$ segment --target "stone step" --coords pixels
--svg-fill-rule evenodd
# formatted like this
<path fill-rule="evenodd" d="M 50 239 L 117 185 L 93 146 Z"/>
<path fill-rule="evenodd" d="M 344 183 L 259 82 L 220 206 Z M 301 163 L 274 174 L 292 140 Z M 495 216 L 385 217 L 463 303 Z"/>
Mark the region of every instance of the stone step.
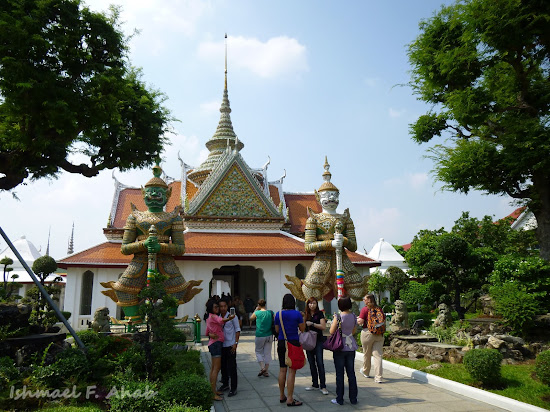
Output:
<path fill-rule="evenodd" d="M 394 337 L 397 339 L 402 340 L 411 343 L 432 342 L 436 342 L 438 341 L 437 337 L 429 335 L 399 335 Z"/>

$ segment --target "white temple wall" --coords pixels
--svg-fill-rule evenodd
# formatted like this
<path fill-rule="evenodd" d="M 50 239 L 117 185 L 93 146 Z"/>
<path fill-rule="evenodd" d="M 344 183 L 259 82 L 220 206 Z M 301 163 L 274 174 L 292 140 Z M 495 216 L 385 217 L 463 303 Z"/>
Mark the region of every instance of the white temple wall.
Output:
<path fill-rule="evenodd" d="M 205 261 L 177 260 L 177 264 L 186 280 L 203 280 L 200 286 L 203 290 L 189 302 L 179 307 L 177 315 L 178 319 L 188 314 L 189 319 L 198 314 L 202 320 L 205 310 L 205 305 L 209 297 L 209 283 L 213 276 L 213 271 L 224 266 L 248 266 L 261 270 L 254 275 L 253 272 L 245 273 L 242 280 L 257 284 L 257 298 L 264 298 L 267 302 L 267 307 L 275 312 L 280 309 L 283 296 L 290 291 L 283 285 L 287 282 L 285 275 L 296 275 L 296 265 L 304 265 L 306 275 L 312 262 L 308 260 L 240 261 Z M 95 310 L 100 307 L 105 306 L 109 308 L 110 316 L 116 317 L 117 309 L 116 303 L 100 292 L 104 290 L 100 283 L 118 279 L 119 275 L 123 272 L 124 268 L 68 267 L 67 272 L 67 279 L 64 306 L 64 310 L 71 312 L 70 322 L 74 329 L 79 330 L 87 328 L 87 321 L 92 321 Z M 93 283 L 91 313 L 87 315 L 80 315 L 80 308 L 83 273 L 89 270 L 94 274 Z M 369 274 L 369 267 L 358 266 L 358 271 L 364 276 Z M 331 305 L 331 310 L 336 310 L 337 306 L 335 299 Z M 201 327 L 203 334 L 206 326 L 203 321 Z"/>

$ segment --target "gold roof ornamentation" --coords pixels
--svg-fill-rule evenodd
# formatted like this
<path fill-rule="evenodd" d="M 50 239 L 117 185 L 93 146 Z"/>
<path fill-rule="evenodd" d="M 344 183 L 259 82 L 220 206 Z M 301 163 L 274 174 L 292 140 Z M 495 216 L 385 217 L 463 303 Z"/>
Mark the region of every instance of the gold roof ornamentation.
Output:
<path fill-rule="evenodd" d="M 160 178 L 160 177 L 162 173 L 162 169 L 159 165 L 158 163 L 152 168 L 154 177 L 149 180 L 145 185 L 145 187 L 162 187 L 168 190 L 168 186 L 164 180 Z"/>

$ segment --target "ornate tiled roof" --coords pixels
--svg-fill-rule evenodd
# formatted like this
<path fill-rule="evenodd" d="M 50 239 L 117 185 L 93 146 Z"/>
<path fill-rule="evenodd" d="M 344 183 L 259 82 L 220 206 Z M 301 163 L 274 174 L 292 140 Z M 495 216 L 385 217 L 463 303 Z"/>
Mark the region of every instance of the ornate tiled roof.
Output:
<path fill-rule="evenodd" d="M 136 206 L 138 210 L 146 210 L 147 208 L 144 202 L 141 188 L 134 188 L 126 187 L 120 191 L 118 198 L 115 215 L 112 219 L 112 227 L 120 229 L 124 227 L 127 218 L 131 211 L 131 206 L 132 202 Z M 172 187 L 172 194 L 167 203 L 166 208 L 167 211 L 171 211 L 177 206 L 181 204 L 180 194 L 181 188 L 181 181 L 175 181 L 169 184 L 169 187 Z M 196 192 L 196 187 L 191 184 L 187 185 L 188 198 L 193 196 Z"/>
<path fill-rule="evenodd" d="M 284 260 L 288 259 L 295 260 L 313 260 L 314 254 L 305 253 L 303 240 L 282 232 L 260 233 L 189 232 L 185 232 L 185 239 L 186 250 L 185 255 L 175 259 L 182 260 L 214 260 L 218 259 L 231 260 Z M 97 266 L 124 267 L 130 262 L 131 256 L 122 255 L 120 251 L 121 243 L 117 242 L 106 242 L 68 257 L 58 262 L 59 267 L 90 265 Z M 348 252 L 349 259 L 357 265 L 377 266 L 376 262 L 364 255 L 357 253 Z"/>
<path fill-rule="evenodd" d="M 295 234 L 303 234 L 305 231 L 305 225 L 308 217 L 307 210 L 309 206 L 315 213 L 319 213 L 323 210 L 317 201 L 314 194 L 304 193 L 285 193 L 284 195 L 287 206 L 289 210 L 289 217 L 291 226 L 290 233 Z"/>

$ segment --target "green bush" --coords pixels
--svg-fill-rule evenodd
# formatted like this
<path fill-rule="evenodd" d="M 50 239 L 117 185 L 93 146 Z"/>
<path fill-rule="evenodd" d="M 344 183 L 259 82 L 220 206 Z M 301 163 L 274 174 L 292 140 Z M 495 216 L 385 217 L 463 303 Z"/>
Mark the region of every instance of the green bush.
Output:
<path fill-rule="evenodd" d="M 169 405 L 161 399 L 157 391 L 157 387 L 153 382 L 132 380 L 126 380 L 120 387 L 116 387 L 116 392 L 113 388 L 108 399 L 111 412 L 125 412 L 129 411 L 142 412 L 146 412 L 158 410 L 162 410 Z"/>
<path fill-rule="evenodd" d="M 536 374 L 540 381 L 546 385 L 550 385 L 550 349 L 542 352 L 537 356 L 535 364 L 535 370 Z"/>
<path fill-rule="evenodd" d="M 503 317 L 503 323 L 511 328 L 511 332 L 517 335 L 526 336 L 534 326 L 534 322 L 535 316 L 538 312 L 539 306 L 534 296 L 526 291 L 524 287 L 517 282 L 509 282 L 501 285 L 490 287 L 490 295 L 494 302 L 495 313 Z"/>
<path fill-rule="evenodd" d="M 169 402 L 175 402 L 197 407 L 208 411 L 212 405 L 212 393 L 210 383 L 203 377 L 188 373 L 184 371 L 166 381 L 162 386 L 159 393 L 160 398 Z"/>
<path fill-rule="evenodd" d="M 0 357 L 0 392 L 9 387 L 11 382 L 15 380 L 20 377 L 20 373 L 18 369 L 15 365 L 13 360 L 9 357 Z"/>
<path fill-rule="evenodd" d="M 56 388 L 60 388 L 64 386 L 81 383 L 87 379 L 91 370 L 91 366 L 85 354 L 79 349 L 71 348 L 59 353 L 54 363 L 46 366 L 38 366 L 35 370 L 32 376 L 32 381 L 38 384 L 42 384 L 48 387 Z"/>
<path fill-rule="evenodd" d="M 78 330 L 77 335 L 81 340 L 85 346 L 95 345 L 99 340 L 100 339 L 100 335 L 96 332 L 90 329 L 86 330 L 79 331 Z"/>
<path fill-rule="evenodd" d="M 184 370 L 190 374 L 194 374 L 198 376 L 205 376 L 205 372 L 204 367 L 200 361 L 200 352 L 195 350 L 190 350 L 192 351 L 179 352 L 173 369 L 177 372 Z"/>
<path fill-rule="evenodd" d="M 501 368 L 502 354 L 495 349 L 473 349 L 465 353 L 463 361 L 464 366 L 466 370 L 473 379 L 480 382 L 484 385 L 493 384 L 493 385 L 501 381 Z"/>
<path fill-rule="evenodd" d="M 412 326 L 417 319 L 423 319 L 424 321 L 424 329 L 428 329 L 431 325 L 433 322 L 434 314 L 427 312 L 409 312 L 409 327 L 413 327 Z"/>

